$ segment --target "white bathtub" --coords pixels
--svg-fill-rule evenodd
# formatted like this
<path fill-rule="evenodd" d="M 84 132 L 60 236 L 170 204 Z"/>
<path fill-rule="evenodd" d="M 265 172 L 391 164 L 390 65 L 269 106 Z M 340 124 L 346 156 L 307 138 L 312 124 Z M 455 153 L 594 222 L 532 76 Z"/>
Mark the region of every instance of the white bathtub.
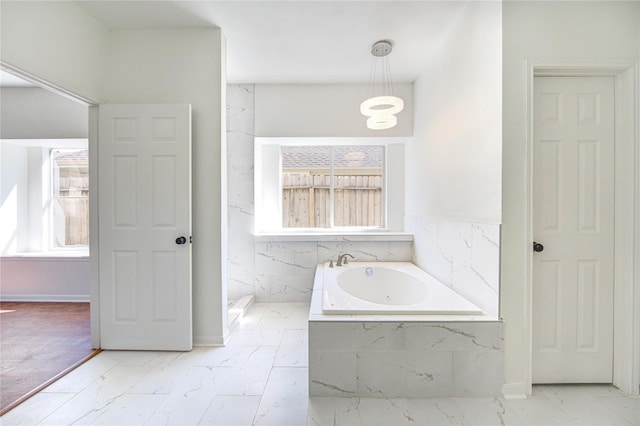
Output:
<path fill-rule="evenodd" d="M 484 315 L 482 310 L 410 262 L 353 262 L 346 265 L 330 268 L 328 262 L 323 267 L 323 314 L 387 314 L 408 315 L 418 314 L 441 315 Z"/>

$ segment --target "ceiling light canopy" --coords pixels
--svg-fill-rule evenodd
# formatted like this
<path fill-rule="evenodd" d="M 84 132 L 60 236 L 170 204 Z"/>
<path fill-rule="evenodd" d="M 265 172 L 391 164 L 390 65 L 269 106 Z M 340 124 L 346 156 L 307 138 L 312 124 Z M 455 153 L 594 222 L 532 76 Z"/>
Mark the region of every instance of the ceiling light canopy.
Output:
<path fill-rule="evenodd" d="M 370 75 L 368 98 L 360 104 L 360 109 L 361 113 L 369 118 L 367 120 L 367 127 L 374 130 L 387 129 L 394 127 L 397 123 L 397 118 L 395 115 L 403 110 L 404 106 L 404 102 L 401 98 L 394 96 L 393 85 L 388 57 L 392 50 L 392 45 L 390 41 L 386 40 L 382 40 L 373 44 L 371 51 L 373 58 Z"/>

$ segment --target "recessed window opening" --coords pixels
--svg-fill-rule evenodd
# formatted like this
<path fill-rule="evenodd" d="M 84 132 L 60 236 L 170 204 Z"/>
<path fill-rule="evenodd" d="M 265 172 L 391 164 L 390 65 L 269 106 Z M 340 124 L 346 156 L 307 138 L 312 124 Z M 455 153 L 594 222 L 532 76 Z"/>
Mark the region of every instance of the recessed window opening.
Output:
<path fill-rule="evenodd" d="M 404 199 L 404 145 L 410 138 L 366 138 L 362 137 L 344 138 L 308 138 L 300 137 L 278 138 L 255 138 L 255 229 L 257 234 L 309 232 L 335 234 L 345 233 L 403 231 Z"/>

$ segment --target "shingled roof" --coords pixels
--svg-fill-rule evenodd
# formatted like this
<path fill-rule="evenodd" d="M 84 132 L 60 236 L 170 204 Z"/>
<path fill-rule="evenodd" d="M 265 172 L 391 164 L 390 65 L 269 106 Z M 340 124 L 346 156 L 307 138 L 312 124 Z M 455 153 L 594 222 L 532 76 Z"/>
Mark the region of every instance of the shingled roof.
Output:
<path fill-rule="evenodd" d="M 354 168 L 358 167 L 367 168 L 379 168 L 383 166 L 384 156 L 384 151 L 382 146 L 336 146 L 334 149 L 334 167 L 345 167 Z M 330 166 L 330 147 L 326 146 L 282 146 L 282 164 L 283 168 L 321 168 Z"/>
<path fill-rule="evenodd" d="M 52 154 L 53 159 L 58 163 L 77 162 L 88 162 L 88 149 L 61 149 L 59 150 L 54 150 Z"/>

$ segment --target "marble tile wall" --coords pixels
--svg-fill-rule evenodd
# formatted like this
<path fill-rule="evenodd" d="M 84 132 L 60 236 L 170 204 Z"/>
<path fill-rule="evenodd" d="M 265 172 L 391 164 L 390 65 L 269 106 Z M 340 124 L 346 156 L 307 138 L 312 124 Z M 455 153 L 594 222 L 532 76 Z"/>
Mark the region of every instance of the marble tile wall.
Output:
<path fill-rule="evenodd" d="M 494 224 L 485 224 L 446 219 L 414 216 L 405 216 L 405 231 L 414 234 L 414 249 L 412 261 L 417 265 L 480 307 L 488 314 L 498 318 L 499 312 L 500 225 Z"/>
<path fill-rule="evenodd" d="M 257 301 L 302 302 L 307 302 L 311 301 L 315 272 L 317 264 L 325 262 L 330 259 L 336 260 L 338 255 L 342 253 L 349 253 L 353 255 L 356 261 L 411 261 L 412 241 L 345 241 L 326 242 L 322 241 L 296 242 L 290 241 L 284 242 L 280 241 L 260 242 L 255 242 L 255 293 Z"/>
<path fill-rule="evenodd" d="M 309 396 L 356 397 L 382 397 L 386 398 L 405 397 L 417 398 L 426 397 L 487 397 L 500 395 L 503 379 L 503 324 L 499 322 L 471 323 L 467 322 L 421 323 L 395 322 L 348 322 L 309 321 Z"/>
<path fill-rule="evenodd" d="M 254 232 L 254 85 L 227 85 L 227 160 L 228 177 L 227 181 L 228 215 L 228 298 L 232 300 L 238 299 L 244 295 L 250 295 L 255 293 Z"/>
<path fill-rule="evenodd" d="M 357 260 L 402 261 L 411 261 L 411 242 L 375 241 L 349 241 L 347 237 L 342 241 L 329 242 L 307 241 L 254 241 L 254 85 L 227 85 L 228 213 L 228 299 L 235 300 L 245 295 L 255 295 L 258 301 L 271 302 L 310 302 L 316 265 L 345 252 L 353 254 Z"/>

